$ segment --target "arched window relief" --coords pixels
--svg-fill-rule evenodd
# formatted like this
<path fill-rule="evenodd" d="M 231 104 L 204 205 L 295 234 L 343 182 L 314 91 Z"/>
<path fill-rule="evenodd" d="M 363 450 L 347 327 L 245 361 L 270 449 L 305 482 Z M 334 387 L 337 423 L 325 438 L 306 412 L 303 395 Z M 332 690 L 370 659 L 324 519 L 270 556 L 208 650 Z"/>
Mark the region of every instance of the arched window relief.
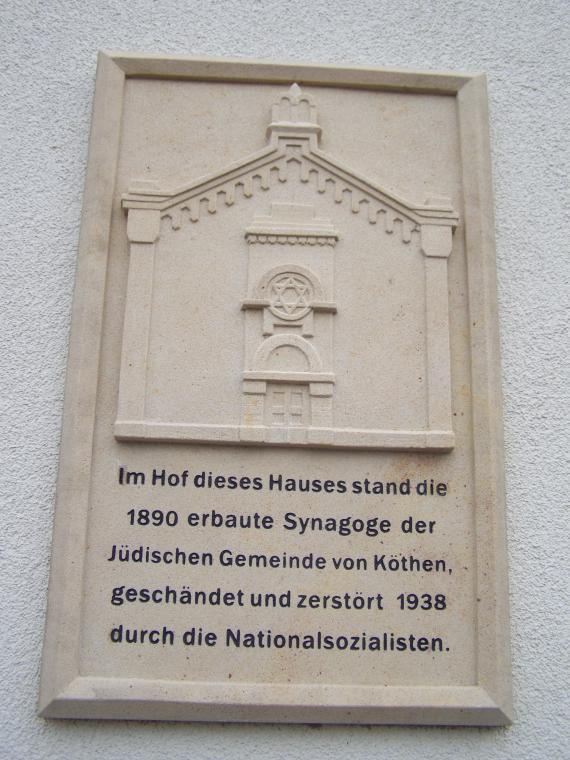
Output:
<path fill-rule="evenodd" d="M 270 365 L 275 358 L 275 352 L 281 348 L 293 348 L 295 351 L 283 352 L 285 361 L 288 359 L 296 364 L 298 360 L 294 353 L 300 352 L 305 358 L 308 365 L 306 369 L 311 372 L 322 372 L 322 362 L 317 352 L 312 344 L 301 336 L 294 334 L 287 334 L 285 335 L 275 335 L 264 340 L 256 351 L 253 362 L 254 366 L 254 370 L 262 370 L 273 369 Z M 299 372 L 299 366 L 285 366 L 278 368 L 282 371 Z"/>

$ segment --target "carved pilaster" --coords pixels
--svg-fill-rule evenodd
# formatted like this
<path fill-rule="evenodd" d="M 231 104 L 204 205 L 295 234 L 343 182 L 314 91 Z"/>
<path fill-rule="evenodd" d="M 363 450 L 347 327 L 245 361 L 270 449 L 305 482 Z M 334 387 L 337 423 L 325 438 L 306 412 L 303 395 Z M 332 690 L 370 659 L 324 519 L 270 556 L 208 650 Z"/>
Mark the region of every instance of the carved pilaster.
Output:
<path fill-rule="evenodd" d="M 421 225 L 421 248 L 424 255 L 425 278 L 426 326 L 427 403 L 428 429 L 434 431 L 452 431 L 450 344 L 447 260 L 452 250 L 452 231 L 449 226 Z"/>
<path fill-rule="evenodd" d="M 160 232 L 160 211 L 148 209 L 130 209 L 128 213 L 127 232 L 129 243 L 129 266 L 123 331 L 117 425 L 132 420 L 143 420 L 145 416 L 145 396 L 152 302 L 155 247 Z"/>

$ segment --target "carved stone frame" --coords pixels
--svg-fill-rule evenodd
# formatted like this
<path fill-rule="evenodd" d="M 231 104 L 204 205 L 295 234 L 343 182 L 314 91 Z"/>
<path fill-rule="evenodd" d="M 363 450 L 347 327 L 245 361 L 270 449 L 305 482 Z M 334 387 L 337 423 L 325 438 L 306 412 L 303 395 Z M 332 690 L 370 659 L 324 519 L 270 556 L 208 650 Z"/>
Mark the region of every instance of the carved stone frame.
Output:
<path fill-rule="evenodd" d="M 280 722 L 482 725 L 504 725 L 510 723 L 511 703 L 507 581 L 504 521 L 504 487 L 499 350 L 489 135 L 485 76 L 480 74 L 424 73 L 357 68 L 235 61 L 101 52 L 99 58 L 80 239 L 67 378 L 49 596 L 39 706 L 42 717 Z M 127 77 L 290 84 L 294 80 L 309 85 L 353 87 L 373 90 L 444 94 L 456 98 L 459 118 L 467 254 L 473 421 L 475 524 L 478 562 L 476 580 L 481 601 L 477 606 L 477 679 L 471 686 L 385 687 L 192 683 L 153 680 L 92 677 L 81 674 L 80 653 L 83 582 L 90 494 L 91 457 L 99 376 L 100 347 L 111 216 L 125 81 Z M 151 214 L 145 211 L 146 230 L 137 224 L 136 242 L 131 250 L 137 262 L 156 236 Z"/>

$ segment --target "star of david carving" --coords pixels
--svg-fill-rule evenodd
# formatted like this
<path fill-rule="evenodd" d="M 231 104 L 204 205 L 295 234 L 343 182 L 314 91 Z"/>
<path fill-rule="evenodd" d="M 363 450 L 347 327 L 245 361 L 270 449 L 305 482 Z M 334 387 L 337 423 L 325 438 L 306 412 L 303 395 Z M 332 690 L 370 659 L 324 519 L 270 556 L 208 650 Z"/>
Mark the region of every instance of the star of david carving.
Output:
<path fill-rule="evenodd" d="M 289 275 L 273 283 L 272 288 L 274 296 L 273 305 L 277 310 L 281 310 L 289 316 L 295 315 L 299 312 L 303 312 L 310 307 L 309 301 L 310 291 L 309 286 L 303 282 L 300 278 Z"/>

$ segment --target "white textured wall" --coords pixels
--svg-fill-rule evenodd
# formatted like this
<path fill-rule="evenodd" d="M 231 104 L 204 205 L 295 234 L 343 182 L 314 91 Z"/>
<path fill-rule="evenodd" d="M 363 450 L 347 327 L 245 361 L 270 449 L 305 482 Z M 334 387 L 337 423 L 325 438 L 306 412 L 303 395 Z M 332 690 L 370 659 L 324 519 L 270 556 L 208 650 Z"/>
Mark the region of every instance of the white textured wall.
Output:
<path fill-rule="evenodd" d="M 3 0 L 0 12 L 2 163 L 1 323 L 0 545 L 0 758 L 83 760 L 94 758 L 200 758 L 223 759 L 356 758 L 523 760 L 569 758 L 566 628 L 568 621 L 564 564 L 568 559 L 569 380 L 568 361 L 569 244 L 563 209 L 567 208 L 568 85 L 570 4 L 562 0 L 440 0 L 365 0 L 159 0 Z M 378 728 L 152 724 L 42 721 L 35 716 L 72 289 L 97 48 L 326 62 L 423 69 L 486 70 L 490 81 L 504 387 L 513 656 L 516 722 L 510 729 Z"/>

